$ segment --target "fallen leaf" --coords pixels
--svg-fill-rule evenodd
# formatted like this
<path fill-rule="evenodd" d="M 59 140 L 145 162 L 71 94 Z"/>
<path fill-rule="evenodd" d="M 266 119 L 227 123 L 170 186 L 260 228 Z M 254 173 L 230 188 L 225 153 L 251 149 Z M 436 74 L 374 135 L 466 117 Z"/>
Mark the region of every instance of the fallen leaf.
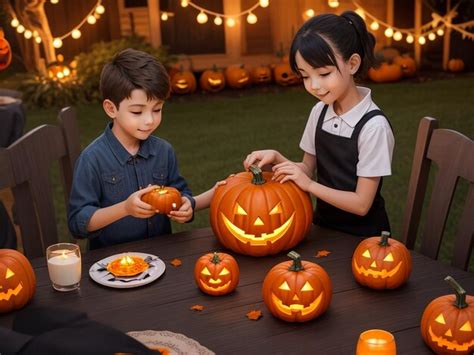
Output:
<path fill-rule="evenodd" d="M 319 250 L 314 257 L 319 258 L 328 256 L 331 252 L 326 250 Z"/>
<path fill-rule="evenodd" d="M 257 320 L 263 316 L 261 311 L 259 310 L 250 310 L 246 315 L 248 319 L 253 320 Z"/>
<path fill-rule="evenodd" d="M 198 305 L 194 305 L 189 309 L 196 311 L 202 311 L 204 308 L 204 306 L 200 305 L 196 304 Z"/>
<path fill-rule="evenodd" d="M 176 267 L 178 267 L 182 265 L 182 261 L 180 259 L 176 258 L 172 260 L 171 259 L 170 264 L 171 264 Z"/>

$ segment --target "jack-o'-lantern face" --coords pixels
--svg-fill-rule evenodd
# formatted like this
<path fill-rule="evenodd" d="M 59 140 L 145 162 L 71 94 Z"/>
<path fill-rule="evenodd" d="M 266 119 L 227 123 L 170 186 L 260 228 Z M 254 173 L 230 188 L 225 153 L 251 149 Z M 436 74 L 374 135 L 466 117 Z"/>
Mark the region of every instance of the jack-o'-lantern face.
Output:
<path fill-rule="evenodd" d="M 354 261 L 356 271 L 365 276 L 376 278 L 382 278 L 382 279 L 394 276 L 399 270 L 401 266 L 402 262 L 395 262 L 392 254 L 390 251 L 382 260 L 383 262 L 378 263 L 372 256 L 369 249 L 367 249 L 360 255 L 364 258 L 369 260 L 367 263 L 371 265 L 367 268 L 362 265 L 358 266 L 357 261 Z"/>
<path fill-rule="evenodd" d="M 0 30 L 0 71 L 7 68 L 10 64 L 12 59 L 12 54 L 10 45 L 8 41 L 4 38 L 3 32 L 4 31 Z"/>
<path fill-rule="evenodd" d="M 229 287 L 231 282 L 230 271 L 226 267 L 222 267 L 220 271 L 216 270 L 219 268 L 214 268 L 212 274 L 206 265 L 201 271 L 201 278 L 200 280 L 201 286 L 208 290 L 213 291 L 226 291 Z"/>
<path fill-rule="evenodd" d="M 190 94 L 195 92 L 197 84 L 194 74 L 190 71 L 181 71 L 173 75 L 171 82 L 171 88 L 174 94 Z"/>
<path fill-rule="evenodd" d="M 199 79 L 201 88 L 207 92 L 216 93 L 224 89 L 225 85 L 225 79 L 224 75 L 220 70 L 219 72 L 215 66 L 214 69 L 204 71 Z"/>
<path fill-rule="evenodd" d="M 463 319 L 453 320 L 450 325 L 444 315 L 440 313 L 429 326 L 428 333 L 432 341 L 441 348 L 457 352 L 466 352 L 470 350 L 474 347 L 474 341 L 473 324 L 468 320 Z"/>
<path fill-rule="evenodd" d="M 254 84 L 265 84 L 270 83 L 272 79 L 272 75 L 270 67 L 266 66 L 260 66 L 253 68 L 250 72 L 250 76 Z"/>
<path fill-rule="evenodd" d="M 275 81 L 280 85 L 284 86 L 288 86 L 297 84 L 301 81 L 299 77 L 292 71 L 290 65 L 286 63 L 281 63 L 283 64 L 279 64 L 274 67 L 274 73 Z"/>
<path fill-rule="evenodd" d="M 272 301 L 280 312 L 289 315 L 299 312 L 302 316 L 306 316 L 316 311 L 321 302 L 321 301 L 324 296 L 324 292 L 316 292 L 310 282 L 306 281 L 300 289 L 294 289 L 298 287 L 294 281 L 291 288 L 287 281 L 283 281 L 278 288 L 272 292 Z"/>
<path fill-rule="evenodd" d="M 194 271 L 195 280 L 198 287 L 205 293 L 216 296 L 226 294 L 234 290 L 238 283 L 239 277 L 239 269 L 236 261 L 231 255 L 223 253 L 211 253 L 200 257 L 196 263 Z"/>
<path fill-rule="evenodd" d="M 3 301 L 8 301 L 14 296 L 18 296 L 19 294 L 22 290 L 23 289 L 23 285 L 21 281 L 17 280 L 14 278 L 15 274 L 11 269 L 7 267 L 5 271 L 5 275 L 0 276 L 0 277 L 4 276 L 5 282 L 4 284 L 9 286 L 5 289 L 4 290 L 2 285 L 0 283 L 0 302 Z"/>

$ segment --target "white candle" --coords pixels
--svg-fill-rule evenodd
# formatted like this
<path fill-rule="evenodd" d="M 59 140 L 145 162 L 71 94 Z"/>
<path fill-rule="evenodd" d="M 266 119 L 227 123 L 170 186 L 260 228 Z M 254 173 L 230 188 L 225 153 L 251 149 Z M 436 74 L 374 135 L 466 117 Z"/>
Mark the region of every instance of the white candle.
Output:
<path fill-rule="evenodd" d="M 68 286 L 73 285 L 79 283 L 81 276 L 81 259 L 74 253 L 68 250 L 57 250 L 53 252 L 59 255 L 48 258 L 48 269 L 50 278 L 53 283 L 60 286 Z"/>

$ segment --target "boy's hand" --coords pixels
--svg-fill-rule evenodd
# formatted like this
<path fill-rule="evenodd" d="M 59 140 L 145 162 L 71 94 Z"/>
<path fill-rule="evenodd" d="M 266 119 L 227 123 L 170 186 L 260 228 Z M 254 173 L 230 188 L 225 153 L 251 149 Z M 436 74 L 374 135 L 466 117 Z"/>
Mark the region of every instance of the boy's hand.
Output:
<path fill-rule="evenodd" d="M 169 215 L 168 216 L 170 219 L 179 223 L 184 223 L 188 221 L 192 218 L 193 214 L 192 204 L 191 204 L 190 200 L 186 197 L 182 196 L 182 204 L 178 211 L 171 211 Z"/>
<path fill-rule="evenodd" d="M 151 185 L 147 187 L 137 191 L 129 196 L 125 201 L 124 207 L 127 215 L 139 218 L 147 218 L 152 217 L 155 213 L 151 205 L 148 204 L 141 200 L 141 196 L 159 187 L 156 185 Z"/>
<path fill-rule="evenodd" d="M 287 161 L 276 165 L 273 167 L 274 175 L 272 179 L 281 183 L 291 180 L 295 182 L 301 189 L 308 192 L 310 186 L 312 181 L 299 166 L 292 162 Z"/>

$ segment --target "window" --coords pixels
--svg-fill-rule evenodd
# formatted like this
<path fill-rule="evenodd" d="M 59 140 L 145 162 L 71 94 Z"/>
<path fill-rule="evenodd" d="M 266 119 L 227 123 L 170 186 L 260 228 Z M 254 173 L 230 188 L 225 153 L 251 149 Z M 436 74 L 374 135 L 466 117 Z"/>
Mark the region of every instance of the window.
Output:
<path fill-rule="evenodd" d="M 273 52 L 273 46 L 270 17 L 270 11 L 269 7 L 265 8 L 258 7 L 252 12 L 257 16 L 258 20 L 256 24 L 249 24 L 246 20 L 246 16 L 242 16 L 244 52 L 246 54 L 268 54 Z M 248 9 L 255 4 L 256 0 L 241 0 L 241 9 L 244 10 Z"/>
<path fill-rule="evenodd" d="M 125 0 L 124 3 L 124 7 L 126 8 L 143 7 L 147 7 L 148 5 L 148 1 L 146 0 Z"/>

